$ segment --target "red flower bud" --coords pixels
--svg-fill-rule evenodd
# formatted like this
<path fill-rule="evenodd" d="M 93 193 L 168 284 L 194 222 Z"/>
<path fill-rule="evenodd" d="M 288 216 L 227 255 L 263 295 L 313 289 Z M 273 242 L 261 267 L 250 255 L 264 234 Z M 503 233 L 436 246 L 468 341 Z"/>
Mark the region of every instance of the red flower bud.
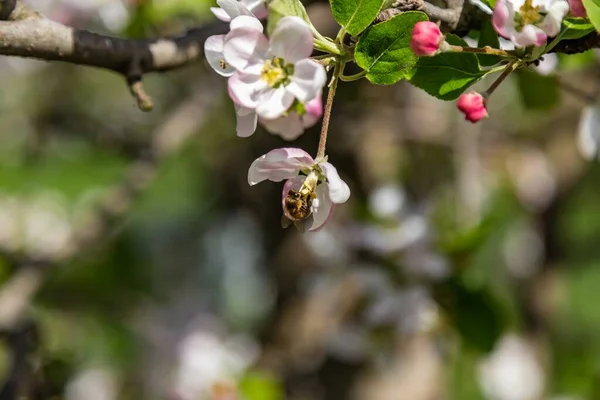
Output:
<path fill-rule="evenodd" d="M 457 106 L 460 111 L 465 114 L 465 119 L 473 123 L 477 122 L 484 118 L 488 116 L 487 110 L 485 105 L 485 101 L 484 97 L 480 94 L 476 92 L 471 92 L 467 93 L 464 93 L 459 97 L 457 102 Z"/>
<path fill-rule="evenodd" d="M 416 24 L 413 29 L 412 32 L 410 47 L 416 56 L 432 56 L 437 53 L 441 44 L 445 40 L 439 28 L 435 23 L 428 21 L 421 21 Z"/>
<path fill-rule="evenodd" d="M 571 15 L 575 17 L 580 17 L 585 18 L 587 17 L 587 13 L 582 3 L 582 0 L 568 0 Z"/>

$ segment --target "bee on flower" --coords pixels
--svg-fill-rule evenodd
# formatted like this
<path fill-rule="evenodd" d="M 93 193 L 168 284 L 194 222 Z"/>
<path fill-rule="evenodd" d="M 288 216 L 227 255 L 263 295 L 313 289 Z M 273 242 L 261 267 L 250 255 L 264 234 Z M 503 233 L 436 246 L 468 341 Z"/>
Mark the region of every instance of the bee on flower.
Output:
<path fill-rule="evenodd" d="M 251 186 L 266 180 L 277 182 L 285 180 L 282 193 L 282 225 L 286 227 L 293 224 L 301 231 L 316 231 L 323 227 L 333 214 L 335 204 L 340 204 L 346 202 L 351 194 L 348 186 L 340 177 L 335 167 L 324 158 L 315 160 L 303 150 L 295 148 L 282 148 L 273 150 L 257 159 L 250 166 L 248 174 L 248 181 Z"/>

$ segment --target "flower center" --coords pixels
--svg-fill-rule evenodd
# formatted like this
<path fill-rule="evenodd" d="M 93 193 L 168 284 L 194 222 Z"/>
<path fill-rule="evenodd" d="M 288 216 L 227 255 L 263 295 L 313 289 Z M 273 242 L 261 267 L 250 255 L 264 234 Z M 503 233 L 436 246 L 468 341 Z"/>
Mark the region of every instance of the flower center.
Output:
<path fill-rule="evenodd" d="M 275 56 L 272 60 L 268 60 L 264 62 L 263 68 L 261 72 L 261 78 L 266 81 L 269 86 L 273 88 L 277 88 L 283 85 L 287 85 L 290 81 L 289 76 L 293 75 L 294 69 L 294 64 L 285 64 L 285 61 L 281 58 Z"/>
<path fill-rule="evenodd" d="M 515 16 L 516 27 L 517 31 L 521 31 L 524 26 L 529 25 L 534 25 L 542 21 L 543 17 L 540 13 L 540 6 L 533 6 L 533 0 L 525 0 L 525 2 L 519 11 Z"/>

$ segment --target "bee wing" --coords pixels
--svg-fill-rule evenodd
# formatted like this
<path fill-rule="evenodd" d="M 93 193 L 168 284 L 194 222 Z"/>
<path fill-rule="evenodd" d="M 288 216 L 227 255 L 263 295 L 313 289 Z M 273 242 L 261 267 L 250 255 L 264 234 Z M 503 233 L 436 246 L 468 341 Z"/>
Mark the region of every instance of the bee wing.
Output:
<path fill-rule="evenodd" d="M 287 228 L 294 222 L 289 219 L 284 215 L 282 215 L 281 222 L 281 224 L 282 228 L 286 229 Z"/>
<path fill-rule="evenodd" d="M 294 225 L 300 233 L 305 233 L 305 221 L 303 220 L 301 221 L 292 221 Z"/>

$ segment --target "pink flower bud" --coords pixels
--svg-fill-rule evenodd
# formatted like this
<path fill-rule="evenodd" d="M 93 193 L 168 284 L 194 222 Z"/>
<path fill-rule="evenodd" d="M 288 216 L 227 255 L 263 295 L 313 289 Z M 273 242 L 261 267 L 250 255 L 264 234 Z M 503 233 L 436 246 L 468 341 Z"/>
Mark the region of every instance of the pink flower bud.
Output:
<path fill-rule="evenodd" d="M 464 93 L 459 97 L 457 102 L 457 106 L 460 111 L 465 114 L 465 119 L 473 123 L 477 122 L 484 118 L 488 116 L 484 97 L 480 94 L 476 92 L 470 92 L 468 93 Z"/>
<path fill-rule="evenodd" d="M 568 0 L 571 15 L 575 17 L 580 17 L 585 18 L 587 17 L 587 13 L 582 3 L 582 0 Z"/>
<path fill-rule="evenodd" d="M 416 56 L 434 56 L 438 51 L 442 42 L 445 40 L 439 28 L 435 23 L 428 21 L 420 21 L 413 27 L 410 47 Z"/>

